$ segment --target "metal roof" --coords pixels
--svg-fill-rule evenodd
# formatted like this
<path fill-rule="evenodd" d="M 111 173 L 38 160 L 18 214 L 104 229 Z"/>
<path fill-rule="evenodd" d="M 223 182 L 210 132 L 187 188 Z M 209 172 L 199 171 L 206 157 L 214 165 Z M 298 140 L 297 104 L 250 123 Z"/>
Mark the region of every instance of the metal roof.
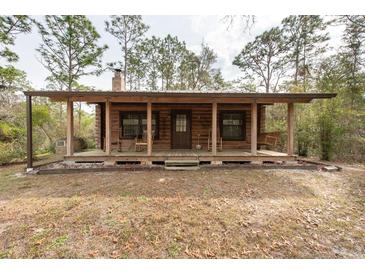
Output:
<path fill-rule="evenodd" d="M 41 90 L 36 91 L 25 91 L 24 95 L 47 97 L 63 97 L 82 96 L 80 97 L 89 96 L 112 97 L 132 97 L 136 96 L 153 97 L 213 97 L 225 97 L 248 98 L 305 98 L 309 99 L 332 98 L 336 96 L 336 93 L 249 93 L 235 90 L 221 91 L 212 90 L 204 91 L 194 91 L 190 90 L 184 91 L 176 91 L 172 90 L 160 91 L 148 91 L 144 90 L 136 91 L 118 91 L 120 92 L 112 91 L 63 91 Z"/>

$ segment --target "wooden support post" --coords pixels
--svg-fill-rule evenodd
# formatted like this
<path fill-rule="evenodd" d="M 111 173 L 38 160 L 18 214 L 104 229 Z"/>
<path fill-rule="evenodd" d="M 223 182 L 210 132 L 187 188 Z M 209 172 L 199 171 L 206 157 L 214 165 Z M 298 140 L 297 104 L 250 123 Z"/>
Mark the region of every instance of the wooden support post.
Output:
<path fill-rule="evenodd" d="M 27 171 L 29 171 L 33 169 L 33 153 L 32 134 L 32 100 L 31 96 L 27 95 L 26 98 L 26 107 L 27 127 Z"/>
<path fill-rule="evenodd" d="M 212 104 L 212 155 L 215 156 L 217 152 L 217 104 L 218 103 L 214 102 Z"/>
<path fill-rule="evenodd" d="M 147 155 L 150 156 L 152 155 L 152 104 L 153 103 L 149 102 L 147 104 Z"/>
<path fill-rule="evenodd" d="M 105 135 L 106 133 L 105 140 L 105 151 L 107 155 L 110 155 L 111 153 L 111 104 L 109 100 L 107 100 L 105 104 Z"/>
<path fill-rule="evenodd" d="M 257 155 L 257 103 L 252 103 L 251 106 L 251 154 L 255 156 Z"/>
<path fill-rule="evenodd" d="M 74 144 L 73 140 L 74 130 L 74 126 L 73 107 L 73 101 L 72 101 L 69 99 L 68 98 L 67 105 L 67 141 L 66 146 L 67 144 L 66 151 L 67 156 L 72 156 L 74 152 Z"/>
<path fill-rule="evenodd" d="M 288 103 L 288 107 L 287 126 L 287 153 L 290 157 L 291 156 L 294 154 L 294 104 L 292 103 Z"/>

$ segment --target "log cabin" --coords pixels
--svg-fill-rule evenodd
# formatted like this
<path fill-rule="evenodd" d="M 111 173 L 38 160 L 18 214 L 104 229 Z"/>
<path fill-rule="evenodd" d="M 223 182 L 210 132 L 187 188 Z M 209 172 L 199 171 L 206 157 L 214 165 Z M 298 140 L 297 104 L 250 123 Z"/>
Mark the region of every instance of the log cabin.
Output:
<path fill-rule="evenodd" d="M 335 93 L 249 93 L 237 91 L 221 91 L 217 90 L 207 91 L 126 91 L 121 71 L 116 70 L 112 78 L 112 91 L 74 91 L 70 92 L 60 91 L 26 91 L 27 121 L 27 168 L 32 170 L 32 96 L 48 97 L 52 101 L 67 103 L 67 117 L 66 154 L 63 158 L 68 161 L 85 162 L 103 162 L 109 165 L 131 162 L 148 165 L 173 161 L 182 163 L 201 162 L 212 164 L 221 164 L 225 162 L 254 162 L 277 161 L 291 161 L 296 159 L 294 152 L 294 105 L 301 103 L 309 103 L 315 99 L 327 99 L 335 97 Z M 75 153 L 73 147 L 74 126 L 73 102 L 85 102 L 95 106 L 95 136 L 96 150 Z M 265 132 L 266 107 L 275 104 L 287 104 L 287 129 L 286 152 L 275 152 L 275 147 L 279 141 L 281 132 Z"/>

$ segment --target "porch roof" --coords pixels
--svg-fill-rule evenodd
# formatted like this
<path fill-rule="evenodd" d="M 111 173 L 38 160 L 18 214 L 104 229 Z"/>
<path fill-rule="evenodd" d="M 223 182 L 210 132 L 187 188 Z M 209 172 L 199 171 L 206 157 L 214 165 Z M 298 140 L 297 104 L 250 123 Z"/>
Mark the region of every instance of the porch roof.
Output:
<path fill-rule="evenodd" d="M 113 102 L 127 102 L 136 103 L 140 102 L 165 103 L 210 103 L 214 102 L 221 103 L 268 103 L 308 103 L 315 99 L 321 99 L 332 98 L 336 96 L 336 93 L 249 93 L 231 90 L 229 91 L 217 91 L 213 90 L 207 91 L 122 91 L 117 92 L 113 91 L 74 91 L 70 92 L 66 91 L 60 91 L 40 90 L 38 91 L 25 91 L 24 94 L 30 96 L 47 97 L 54 101 L 65 101 L 69 100 L 74 101 L 80 101 L 92 103 L 96 103 L 108 101 Z"/>

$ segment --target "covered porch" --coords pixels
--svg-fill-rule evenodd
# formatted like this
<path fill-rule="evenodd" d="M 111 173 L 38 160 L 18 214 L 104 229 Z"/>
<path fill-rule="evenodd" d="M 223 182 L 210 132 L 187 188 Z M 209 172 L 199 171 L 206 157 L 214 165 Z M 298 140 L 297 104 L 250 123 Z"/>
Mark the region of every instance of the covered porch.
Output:
<path fill-rule="evenodd" d="M 32 96 L 39 96 L 48 97 L 54 101 L 62 101 L 67 102 L 67 152 L 64 158 L 69 161 L 100 161 L 112 163 L 133 161 L 148 164 L 161 161 L 185 159 L 189 160 L 193 159 L 214 164 L 225 162 L 255 161 L 259 162 L 272 161 L 289 161 L 295 159 L 294 150 L 294 103 L 309 103 L 312 99 L 331 98 L 336 94 L 299 94 L 283 93 L 273 94 L 230 92 L 218 92 L 214 91 L 200 92 L 187 91 L 183 92 L 153 91 L 87 92 L 63 92 L 31 91 L 25 93 L 27 100 L 28 156 L 28 168 L 32 168 L 32 149 L 31 100 Z M 74 126 L 74 102 L 86 102 L 92 104 L 104 104 L 104 125 L 105 137 L 103 150 L 97 150 L 75 153 L 73 146 Z M 268 150 L 261 150 L 259 145 L 258 108 L 264 105 L 271 105 L 276 103 L 287 104 L 287 130 L 286 153 L 277 152 Z M 115 117 L 112 113 L 118 111 L 118 106 L 126 110 L 129 106 L 138 106 L 138 111 L 144 113 L 144 118 L 140 118 L 144 123 L 146 133 L 145 148 L 141 151 L 119 150 L 112 146 L 115 141 L 112 128 L 117 125 L 116 129 L 119 135 L 119 121 L 115 122 Z M 246 113 L 243 124 L 249 123 L 250 127 L 242 140 L 245 146 L 237 145 L 233 141 L 229 147 L 220 144 L 219 129 L 223 122 L 217 118 L 222 115 L 218 111 L 227 109 L 245 109 Z M 190 141 L 186 143 L 187 135 L 181 135 L 180 142 L 188 144 L 187 149 L 176 149 L 173 144 L 168 143 L 163 149 L 154 144 L 153 136 L 153 112 L 163 108 L 168 105 L 174 105 L 175 109 L 169 109 L 170 121 L 165 125 L 168 130 L 176 129 L 176 132 L 190 131 Z M 203 129 L 209 133 L 210 138 L 207 146 L 197 150 L 191 133 L 195 126 L 204 124 Z M 172 119 L 175 110 L 180 110 L 180 114 L 204 105 L 204 115 L 195 118 L 190 116 L 190 121 L 195 121 L 197 125 L 193 125 L 187 120 L 176 121 Z M 175 134 L 170 131 L 171 137 Z"/>

